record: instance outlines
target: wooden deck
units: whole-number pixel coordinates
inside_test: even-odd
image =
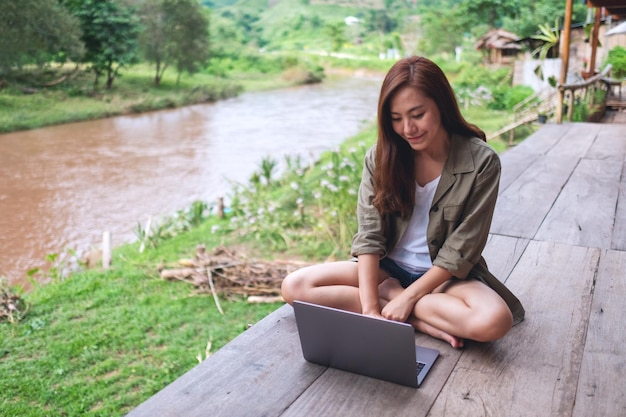
[[[128,416],[284,416],[575,416],[626,416],[626,311],[624,300],[626,296],[626,125],[572,123],[560,125],[547,124],[517,147],[502,154],[503,171],[500,195],[485,256],[491,268],[523,302],[528,316],[505,337],[494,343],[467,343],[463,350],[455,350],[442,342],[417,333],[415,342],[441,350],[441,355],[421,388],[412,389],[308,363],[302,359],[292,307],[285,305],[255,325],[203,362],[132,411]]]

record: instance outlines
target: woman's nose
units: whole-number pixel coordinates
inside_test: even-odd
[[[404,122],[404,134],[410,136],[410,134],[414,134],[416,129],[415,125],[414,125],[410,119]]]

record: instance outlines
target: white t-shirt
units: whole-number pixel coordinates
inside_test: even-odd
[[[427,228],[429,220],[429,212],[440,178],[438,177],[421,188],[416,181],[415,200],[415,204],[411,218],[408,227],[396,246],[392,250],[387,256],[404,269],[413,273],[423,273],[429,270],[432,266],[427,243]]]

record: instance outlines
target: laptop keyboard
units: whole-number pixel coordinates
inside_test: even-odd
[[[426,365],[425,363],[420,362],[416,362],[417,369],[417,373],[419,376],[419,374]]]

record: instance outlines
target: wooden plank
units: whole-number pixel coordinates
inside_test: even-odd
[[[557,144],[562,138],[567,137],[569,132],[573,126],[570,124],[559,125],[555,124],[545,124],[538,130],[515,147],[515,152],[522,152],[528,154],[545,154]]]
[[[567,134],[562,136],[558,143],[549,150],[548,155],[554,155],[563,158],[582,158],[588,151],[594,142],[596,137],[602,126],[601,124],[585,123],[569,123],[564,125],[568,128]]]
[[[500,279],[500,281],[506,283],[506,281],[528,245],[529,240],[525,239],[521,239],[491,234],[482,255],[484,257],[492,274]]]
[[[576,166],[577,159],[569,157],[561,157],[554,155],[540,157],[525,171],[503,192],[499,195],[492,222],[491,233],[533,239],[543,220],[547,215]]]
[[[622,170],[621,182],[619,186],[619,194],[616,209],[615,220],[611,245],[611,249],[626,250],[626,159],[625,159]]]
[[[616,159],[618,164],[621,162],[623,166],[618,191],[618,200],[615,209],[615,218],[611,243],[610,245],[611,249],[626,250],[626,127],[616,124],[614,125],[602,125],[602,128],[598,135],[595,143],[586,156],[585,158],[603,160]]]
[[[626,293],[626,251],[605,251],[602,255],[594,293],[591,313],[574,411],[574,417],[599,416],[626,416],[626,392],[624,382],[624,370],[626,370],[626,329],[623,325],[626,321],[626,311],[623,300]]]
[[[545,242],[531,241],[506,284],[523,302],[527,313],[525,321],[515,327],[501,340],[490,343],[468,343],[453,373],[430,412],[428,416],[505,416],[509,417],[546,416],[567,416],[572,414],[591,303],[591,292],[600,254],[600,250]]]
[[[201,364],[197,366],[129,413],[129,417],[179,416],[183,417],[206,416],[248,416],[257,415],[278,416],[310,385],[325,371],[324,367],[306,363],[302,358],[293,311],[290,306],[285,305],[262,320],[240,335]]]
[[[506,189],[542,155],[538,153],[533,153],[519,152],[516,148],[515,151],[509,150],[500,155],[502,168],[499,189],[500,194]]]
[[[440,355],[431,371],[420,388],[416,389],[333,369],[329,369],[299,398],[291,406],[281,417],[339,416],[346,417],[356,417],[371,416],[382,417],[386,416],[393,417],[418,417],[425,416],[454,368],[462,351],[455,349],[443,342],[421,334],[416,334],[416,343],[422,346],[434,348],[440,350]]]
[[[602,160],[609,159],[614,159],[623,160],[626,156],[626,126],[614,125],[601,125],[601,130],[599,131],[593,144],[585,156],[586,159],[598,159]]]
[[[536,239],[570,244],[609,249],[611,244],[616,205],[623,162],[614,159],[598,160],[582,159],[578,165],[536,234]]]

